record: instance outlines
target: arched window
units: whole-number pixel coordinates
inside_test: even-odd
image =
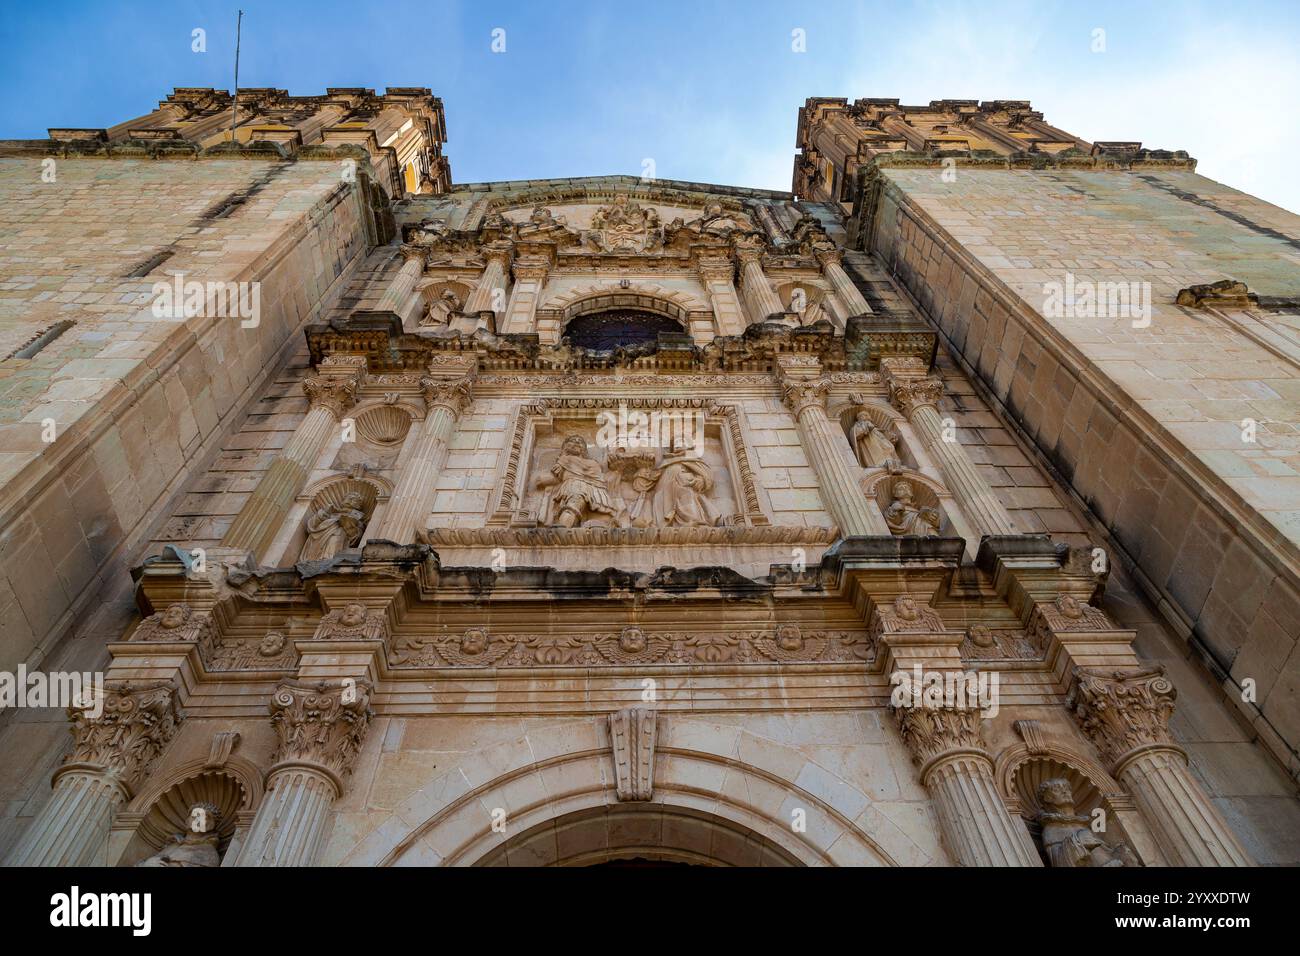
[[[580,316],[569,322],[565,330],[565,335],[572,345],[591,350],[604,351],[656,342],[660,333],[683,334],[684,330],[679,322],[665,316],[645,310],[616,308]]]

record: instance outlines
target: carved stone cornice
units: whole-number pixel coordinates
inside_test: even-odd
[[[104,690],[101,710],[98,701],[83,701],[67,708],[75,744],[59,773],[92,767],[111,775],[129,789],[143,778],[171,740],[183,718],[179,710],[175,687],[168,681],[144,685],[123,684]]]
[[[446,407],[453,417],[458,417],[473,399],[473,389],[474,375],[468,374],[456,379],[442,379],[431,377],[422,378],[420,384],[425,400],[428,414],[438,407]]]
[[[275,769],[304,764],[324,771],[335,781],[349,775],[361,748],[372,714],[370,706],[370,686],[368,682],[346,680],[340,683],[285,681],[278,686],[270,701],[271,722],[279,740],[274,757]]]
[[[512,272],[516,281],[533,281],[537,282],[545,280],[550,271],[551,262],[546,256],[536,255],[527,255],[516,258],[512,267]]]
[[[981,712],[978,706],[955,707],[909,706],[896,706],[892,709],[901,734],[921,772],[923,784],[930,770],[943,758],[965,754],[990,759],[985,751],[980,731]]]
[[[916,379],[900,379],[891,377],[888,381],[891,402],[909,418],[920,408],[928,406],[937,410],[938,403],[943,393],[943,383],[939,378],[931,377]]]
[[[357,384],[355,380],[332,376],[317,375],[305,379],[301,385],[312,407],[321,406],[327,408],[338,418],[356,403]]]
[[[1167,728],[1175,705],[1176,691],[1171,681],[1165,676],[1163,667],[1124,671],[1093,671],[1075,668],[1075,681],[1068,704],[1084,732],[1092,741],[1113,773],[1118,776],[1124,765],[1139,752],[1154,748],[1180,750],[1173,742]]]

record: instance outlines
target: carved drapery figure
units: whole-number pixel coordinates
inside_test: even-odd
[[[420,326],[446,326],[452,313],[461,311],[463,307],[463,302],[453,289],[448,288],[443,290],[439,296],[431,303],[425,315],[420,321]]]
[[[669,451],[657,467],[639,470],[632,480],[632,486],[640,495],[630,512],[631,524],[635,527],[712,527],[721,523],[721,514],[708,498],[715,485],[711,468],[693,451],[692,447],[675,438]]]
[[[190,828],[188,832],[175,834],[171,843],[154,854],[138,863],[138,867],[189,867],[200,868],[220,866],[219,837],[217,830],[217,808],[210,804],[196,804],[190,810]]]
[[[619,510],[612,500],[602,466],[589,456],[586,440],[579,435],[570,435],[565,439],[550,473],[538,479],[536,487],[546,490],[539,512],[539,520],[543,526],[576,527],[588,520],[615,519]]]
[[[307,518],[306,525],[308,536],[299,556],[300,563],[330,558],[359,542],[365,526],[364,500],[360,492],[352,491],[347,493],[339,503],[326,503],[314,510]]]
[[[850,435],[850,440],[860,464],[865,468],[882,467],[890,460],[897,460],[897,449],[890,437],[871,418],[867,411],[862,410],[857,413]]]
[[[1075,814],[1074,797],[1070,783],[1061,777],[1043,781],[1038,790],[1038,797],[1043,809],[1036,818],[1042,829],[1042,843],[1050,865],[1056,867],[1131,867],[1141,865],[1127,845],[1109,845],[1092,831],[1089,818]]]
[[[891,488],[892,503],[884,512],[885,519],[893,535],[935,535],[939,533],[940,521],[938,512],[934,508],[918,506],[914,499],[914,490],[911,483],[905,480],[897,480]]]

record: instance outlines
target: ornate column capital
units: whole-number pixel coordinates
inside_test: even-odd
[[[813,248],[813,254],[817,261],[824,269],[833,266],[841,266],[843,255],[842,251],[833,245],[825,245],[819,244]]]
[[[910,419],[917,409],[927,406],[936,409],[943,392],[943,383],[938,377],[930,377],[911,379],[903,379],[890,377],[888,381],[891,402],[897,407]]]
[[[733,241],[733,251],[737,260],[743,264],[756,263],[761,263],[762,256],[767,252],[767,244],[759,236],[742,234],[737,236]]]
[[[734,282],[735,274],[734,265],[730,259],[720,256],[709,256],[698,259],[696,266],[697,272],[704,281],[715,281]]]
[[[473,373],[469,373],[457,378],[451,379],[426,376],[421,378],[420,386],[425,398],[426,406],[429,413],[439,406],[447,408],[453,417],[458,417],[472,400]]]
[[[405,264],[412,262],[419,262],[422,268],[426,265],[429,253],[429,247],[415,244],[405,243],[399,247],[399,252]]]
[[[280,683],[270,701],[271,721],[278,738],[273,771],[304,766],[322,772],[341,789],[340,781],[350,773],[367,731],[372,714],[370,706],[370,683],[363,680],[345,680],[337,683],[288,681]]]
[[[514,257],[514,244],[507,241],[489,243],[480,248],[480,252],[487,264],[495,262],[500,264],[503,270],[509,270]]]
[[[991,762],[985,750],[980,731],[981,712],[978,706],[917,706],[892,706],[899,730],[916,763],[921,769],[921,781],[925,783],[930,772],[942,759],[961,755],[978,757]]]
[[[169,681],[135,686],[129,682],[104,690],[102,701],[83,701],[67,708],[75,747],[56,774],[93,769],[112,777],[128,790],[142,779],[173,737],[183,718],[179,710],[175,687]]]
[[[1094,671],[1075,668],[1075,681],[1068,703],[1085,734],[1091,739],[1114,774],[1118,776],[1124,765],[1141,752],[1154,749],[1181,751],[1173,742],[1168,731],[1168,721],[1173,712],[1176,690],[1161,667],[1126,670]]]
[[[356,380],[333,376],[317,375],[305,379],[301,385],[312,407],[321,406],[328,408],[337,419],[354,404],[358,386]]]
[[[782,382],[782,400],[797,420],[806,409],[816,406],[824,409],[826,396],[831,384],[825,377],[812,380],[787,379]]]

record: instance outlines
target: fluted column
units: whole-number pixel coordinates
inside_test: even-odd
[[[792,412],[797,422],[803,446],[817,475],[822,497],[842,536],[891,536],[888,525],[873,501],[869,501],[859,485],[861,470],[852,458],[844,433],[829,420],[824,407],[825,394],[829,386],[824,379],[787,379],[783,384],[783,399]]]
[[[363,742],[371,718],[369,682],[344,680],[336,682],[281,682],[271,700],[271,720],[280,741],[268,779],[268,789],[234,865],[249,867],[311,866],[319,850],[331,804],[343,791],[343,781],[349,773]]]
[[[1023,822],[1012,817],[996,788],[993,760],[984,749],[979,732],[980,713],[977,707],[936,707],[919,705],[893,707],[901,734],[920,769],[920,780],[931,796],[948,849],[960,866],[1039,866],[1043,865]]]
[[[550,261],[544,256],[519,257],[513,265],[514,282],[506,311],[503,327],[506,333],[529,333],[535,331],[535,313],[550,267]]]
[[[784,316],[786,310],[779,298],[773,290],[763,270],[761,262],[763,247],[756,245],[737,245],[736,256],[741,265],[744,293],[749,304],[753,322],[765,322],[773,315]]]
[[[981,477],[960,442],[944,440],[943,418],[936,407],[944,389],[941,380],[934,377],[906,378],[890,374],[887,370],[891,401],[903,412],[942,470],[946,485],[956,498],[965,516],[981,537],[992,535],[1012,535],[1017,533],[1007,512],[990,487]],[[889,359],[881,364],[888,367]]]
[[[1250,866],[1254,863],[1190,771],[1185,752],[1173,742],[1168,732],[1168,721],[1173,712],[1176,691],[1160,667],[1108,671],[1076,668],[1070,705],[1083,730],[1095,744],[1111,772],[1132,795],[1156,841],[1171,866]]]
[[[458,418],[472,398],[472,372],[453,379],[426,377],[421,381],[427,407],[427,412],[414,446],[406,460],[382,521],[374,536],[402,544],[412,543],[422,520],[427,516],[437,480]]]
[[[387,287],[375,308],[379,311],[389,311],[405,318],[404,311],[407,307],[418,283],[424,272],[427,255],[427,248],[407,244],[400,247],[400,252],[405,260],[398,273]]]
[[[102,864],[112,822],[118,810],[172,738],[180,721],[174,688],[168,682],[134,687],[126,684],[105,691],[99,712],[94,705],[69,707],[75,744],[64,765],[54,774],[53,793],[4,862],[6,866],[82,866]]]
[[[485,267],[478,284],[469,297],[464,308],[464,312],[472,315],[487,311],[494,312],[494,292],[499,289],[504,296],[506,270],[511,260],[511,250],[507,247],[489,247],[483,250],[486,258]]]
[[[303,388],[310,402],[309,412],[267,471],[228,529],[222,541],[224,547],[248,550],[260,559],[277,534],[296,497],[302,489],[339,420],[354,401],[365,358],[355,357],[360,366],[347,366],[349,374],[321,374],[303,381]],[[338,366],[321,362],[321,372]]]
[[[709,295],[719,335],[732,336],[743,334],[746,323],[734,282],[735,267],[728,258],[701,258],[697,265],[698,273]]]
[[[842,267],[842,253],[835,249],[816,251],[816,257],[821,265],[823,275],[831,284],[837,297],[847,310],[848,316],[870,314],[872,310],[860,291]]]

